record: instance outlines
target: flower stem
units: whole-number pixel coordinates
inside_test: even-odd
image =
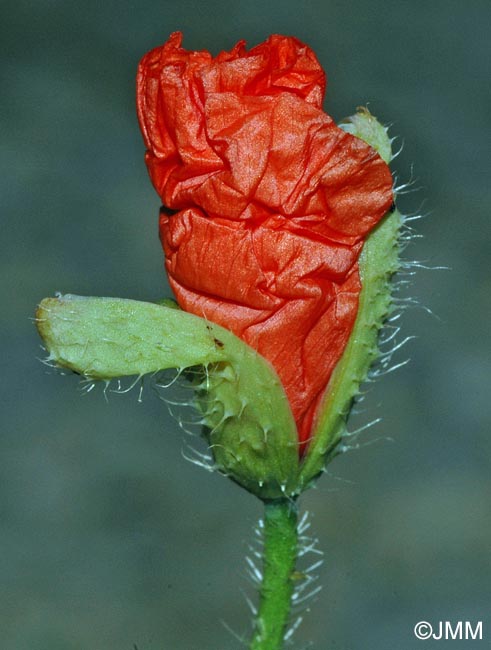
[[[290,613],[291,601],[294,585],[294,573],[297,554],[297,508],[294,501],[285,499],[278,499],[265,502],[264,531],[263,576],[260,593],[260,603],[255,625],[255,630],[250,646],[250,650],[281,650]]]

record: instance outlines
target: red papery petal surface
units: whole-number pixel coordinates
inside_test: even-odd
[[[146,162],[153,183],[164,205],[159,224],[171,286],[182,308],[230,329],[271,361],[284,385],[298,428],[301,451],[309,438],[317,405],[348,340],[356,317],[360,284],[357,261],[365,237],[389,209],[392,202],[392,179],[388,167],[370,146],[339,128],[321,108],[326,83],[325,76],[312,50],[294,38],[275,35],[248,52],[243,42],[214,58],[207,52],[189,52],[181,48],[181,33],[174,33],[164,45],[151,51],[141,61],[138,73],[138,114],[147,149]]]

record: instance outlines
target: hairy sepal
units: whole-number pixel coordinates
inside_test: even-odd
[[[399,254],[399,237],[404,217],[395,209],[386,215],[366,239],[359,261],[359,269],[362,286],[356,321],[346,348],[331,377],[318,410],[308,447],[300,468],[298,486],[300,492],[306,489],[323,470],[328,462],[337,452],[337,448],[346,432],[346,424],[352,405],[371,366],[380,355],[378,344],[379,333],[391,310],[391,279],[400,267]],[[392,159],[391,142],[386,130],[366,108],[360,108],[356,114],[348,118],[340,126],[373,147],[387,164]]]
[[[97,298],[66,295],[42,300],[36,315],[37,327],[49,353],[49,360],[93,380],[109,380],[116,377],[147,374],[170,368],[184,369],[199,366],[203,368],[203,384],[195,387],[208,441],[218,469],[251,492],[264,499],[271,499],[294,493],[298,474],[298,445],[295,422],[281,383],[273,367],[260,355],[228,330],[174,307],[117,298]]]

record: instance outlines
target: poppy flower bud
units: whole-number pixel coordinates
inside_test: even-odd
[[[392,178],[386,162],[390,157],[390,142],[384,130],[366,110],[356,116],[342,129],[321,109],[326,84],[325,75],[313,51],[295,38],[274,35],[248,52],[243,42],[214,58],[207,51],[189,52],[181,47],[182,34],[175,32],[163,46],[150,51],[139,64],[137,87],[138,116],[147,149],[146,162],[153,183],[162,200],[160,231],[170,283],[181,308],[229,329],[268,360],[277,372],[288,398],[297,429],[299,460],[320,469],[312,459],[326,455],[337,435],[324,440],[326,393],[348,348],[360,307],[362,284],[359,262],[364,243],[393,204]],[[301,485],[306,485],[316,472],[312,469],[301,474]],[[373,331],[378,329],[384,316],[374,317]]]
[[[311,484],[334,454],[343,435],[351,403],[376,356],[378,332],[390,309],[390,279],[398,265],[398,234],[402,218],[393,208],[392,178],[387,164],[392,154],[386,130],[363,108],[339,127],[321,110],[326,78],[313,52],[298,40],[276,35],[247,52],[243,42],[214,58],[207,52],[189,52],[181,48],[181,35],[177,32],[162,46],[145,55],[138,69],[138,116],[147,148],[146,160],[150,176],[162,200],[160,231],[169,279],[180,308],[112,298],[84,298],[68,295],[43,300],[37,312],[37,325],[52,361],[94,380],[151,373],[167,368],[198,368],[193,385],[204,431],[218,470],[264,500],[297,495]]]

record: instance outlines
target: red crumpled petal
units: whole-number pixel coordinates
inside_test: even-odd
[[[152,50],[141,61],[138,73],[138,114],[147,149],[146,160],[151,178],[164,204],[159,226],[171,285],[181,308],[229,328],[268,359],[279,374],[290,402],[302,445],[309,438],[316,407],[350,335],[356,317],[360,287],[357,260],[365,237],[388,210],[392,202],[392,179],[388,167],[371,147],[342,130],[321,109],[326,77],[312,50],[294,38],[275,35],[248,52],[243,42],[214,58],[207,52],[188,52],[181,48],[181,33],[174,33],[164,46]]]

